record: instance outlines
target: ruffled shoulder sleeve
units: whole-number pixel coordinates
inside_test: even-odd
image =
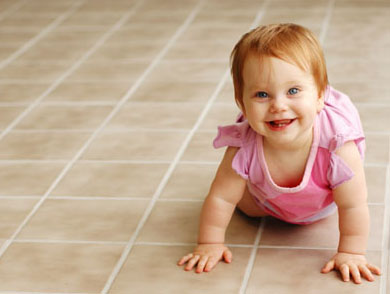
[[[227,146],[240,147],[236,154],[232,162],[232,167],[235,172],[245,179],[248,179],[249,174],[250,158],[248,155],[249,150],[251,150],[255,141],[256,134],[250,127],[247,121],[245,120],[235,124],[226,126],[218,126],[218,132],[217,137],[213,140],[213,145],[215,148],[219,148]]]
[[[330,153],[330,161],[327,175],[330,186],[333,189],[352,178],[354,174],[347,164],[337,155],[335,151],[349,141],[354,141],[360,154],[362,160],[364,160],[365,144],[365,139],[359,115],[357,110],[350,100],[348,96],[330,87],[329,87],[325,96],[325,108],[320,112],[319,116],[321,128],[321,133],[320,146],[327,149]]]

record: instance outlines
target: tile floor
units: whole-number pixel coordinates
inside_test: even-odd
[[[163,0],[0,0],[0,293],[273,293],[360,293],[381,294],[390,293],[389,267],[390,151],[390,59],[388,49],[390,45],[390,2],[386,0]],[[341,282],[336,272],[321,276],[320,268],[334,252],[338,240],[337,215],[310,226],[293,226],[268,218],[256,220],[235,213],[226,238],[236,256],[232,265],[221,264],[211,273],[199,275],[187,272],[176,266],[177,259],[194,247],[199,211],[223,150],[212,150],[211,143],[218,124],[230,123],[237,112],[233,99],[231,82],[228,72],[228,55],[237,39],[252,26],[271,22],[294,22],[307,26],[317,34],[325,49],[331,84],[349,94],[360,110],[367,137],[368,150],[365,164],[369,193],[369,203],[372,219],[368,254],[371,260],[381,266],[384,274],[373,283],[366,282],[359,286]]]

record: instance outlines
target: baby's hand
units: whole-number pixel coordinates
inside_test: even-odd
[[[179,260],[178,265],[180,266],[186,263],[188,263],[184,269],[187,271],[191,270],[196,265],[197,265],[196,269],[196,273],[208,272],[215,267],[218,262],[222,259],[229,264],[232,260],[232,253],[227,247],[222,244],[200,244],[195,248],[194,252],[187,255],[183,257]]]
[[[365,256],[363,255],[344,253],[339,252],[325,265],[321,271],[323,273],[328,273],[333,270],[339,270],[341,274],[343,281],[349,281],[351,274],[353,281],[357,284],[361,284],[361,275],[367,280],[371,282],[374,281],[374,277],[372,274],[380,275],[381,273],[379,268],[373,265],[367,263]]]

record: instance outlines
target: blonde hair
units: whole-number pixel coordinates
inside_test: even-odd
[[[299,25],[286,23],[288,24],[275,24],[260,26],[243,35],[239,41],[235,46],[231,54],[231,72],[234,85],[235,99],[239,106],[243,105],[242,99],[243,87],[244,82],[243,77],[243,69],[245,60],[249,53],[253,53],[257,55],[261,58],[266,57],[276,57],[299,67],[300,69],[311,73],[316,84],[319,96],[324,92],[328,84],[328,79],[324,55],[318,40],[311,31]]]

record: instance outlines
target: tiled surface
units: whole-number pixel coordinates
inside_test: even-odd
[[[0,293],[274,293],[390,293],[389,267],[390,135],[390,88],[389,84],[390,4],[384,0],[241,0],[114,0],[0,0],[0,289]],[[227,232],[227,240],[234,254],[232,265],[222,263],[211,273],[199,275],[186,272],[176,266],[177,259],[194,247],[200,208],[224,151],[210,146],[218,125],[232,122],[237,113],[230,76],[226,76],[230,52],[237,39],[250,28],[257,15],[259,23],[294,22],[307,26],[320,37],[326,54],[331,84],[350,95],[360,112],[367,137],[367,149],[365,166],[371,215],[371,231],[368,246],[370,261],[382,266],[384,275],[373,283],[366,282],[359,286],[341,282],[337,273],[322,275],[318,272],[334,251],[338,241],[337,214],[310,226],[294,226],[269,218],[263,220],[249,219],[236,211]]]

